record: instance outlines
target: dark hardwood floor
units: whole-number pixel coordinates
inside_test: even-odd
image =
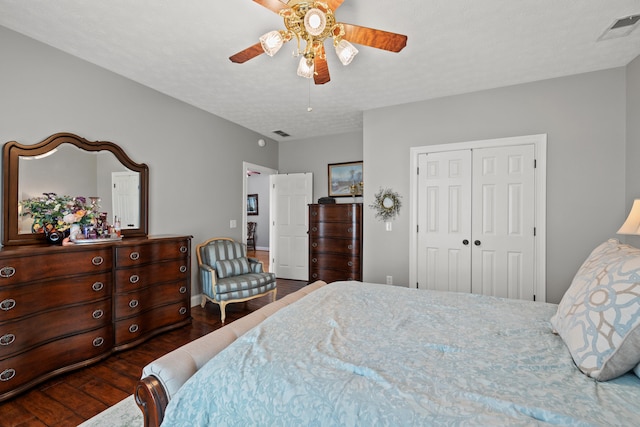
[[[113,354],[101,362],[53,378],[14,398],[0,404],[0,427],[45,426],[76,426],[132,394],[144,366],[162,355],[223,326],[220,320],[220,312],[218,306],[210,302],[203,308],[199,306],[192,307],[192,324],[161,334],[132,349]],[[245,303],[231,304],[227,306],[227,324],[244,316],[269,303],[269,295]],[[277,279],[278,299],[305,286],[307,282],[282,279]],[[266,262],[267,252],[259,251],[249,251],[248,256],[254,256]]]

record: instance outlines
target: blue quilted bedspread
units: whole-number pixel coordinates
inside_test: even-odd
[[[526,426],[532,425],[621,426],[640,425],[640,379],[631,373],[603,384],[592,380],[578,371],[562,340],[552,333],[549,318],[555,313],[556,305],[465,294],[418,290],[358,282],[338,282],[323,287],[278,312],[240,338],[210,361],[187,382],[169,404],[163,426]]]

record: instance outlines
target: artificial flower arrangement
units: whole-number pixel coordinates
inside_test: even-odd
[[[23,200],[19,202],[21,216],[30,216],[33,218],[32,231],[35,233],[43,233],[46,227],[48,232],[54,229],[60,231],[64,231],[69,228],[72,224],[87,225],[95,224],[97,214],[96,210],[98,206],[94,204],[88,203],[85,197],[73,197],[64,195],[59,196],[55,193],[45,193],[41,196]]]

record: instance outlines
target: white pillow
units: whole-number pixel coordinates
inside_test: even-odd
[[[580,268],[560,303],[557,312],[551,319],[552,324],[567,346],[578,368],[587,375],[599,381],[606,381],[626,373],[640,363],[640,249],[621,244],[616,239],[610,239],[593,250]]]

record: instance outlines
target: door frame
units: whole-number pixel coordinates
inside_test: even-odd
[[[410,200],[409,206],[410,220],[410,235],[409,242],[410,246],[409,265],[410,287],[417,288],[418,270],[418,172],[418,155],[447,151],[497,147],[530,144],[534,145],[536,163],[535,176],[535,226],[536,230],[535,249],[535,269],[534,276],[536,301],[546,302],[546,168],[547,134],[532,135],[442,144],[414,147],[410,147]]]
[[[277,174],[278,170],[244,161],[242,170],[243,176],[242,214],[242,241],[246,246],[247,240],[247,203],[248,171],[255,171],[267,175]],[[269,216],[268,223],[271,224],[271,220]],[[267,197],[270,197],[270,193]]]

